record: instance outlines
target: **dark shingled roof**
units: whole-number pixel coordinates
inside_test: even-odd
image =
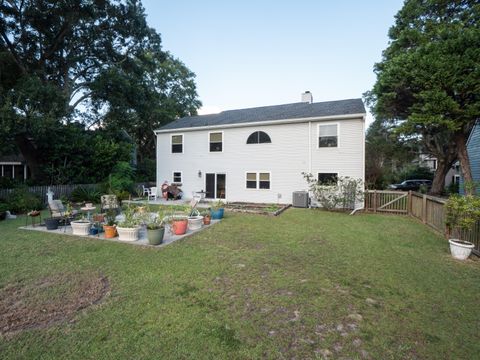
[[[361,114],[366,113],[362,99],[348,99],[335,101],[308,103],[303,102],[280,105],[233,110],[224,111],[217,114],[213,114],[185,117],[174,121],[160,128],[159,130],[173,130],[183,128],[190,128],[206,126],[215,126],[267,121],[330,116],[340,115]]]

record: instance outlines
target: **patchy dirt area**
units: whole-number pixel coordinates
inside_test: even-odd
[[[246,213],[265,215],[278,216],[284,211],[292,205],[288,204],[268,204],[254,203],[234,202],[230,202],[225,205],[225,209],[228,211]]]
[[[84,272],[82,273],[64,273],[51,276],[30,283],[22,282],[7,285],[0,290],[0,336],[9,337],[27,329],[38,328],[44,328],[56,323],[73,320],[76,313],[101,301],[109,293],[109,283],[107,278],[100,274],[92,272]]]

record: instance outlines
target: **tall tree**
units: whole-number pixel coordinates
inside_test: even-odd
[[[418,143],[416,138],[404,138],[395,133],[394,129],[394,125],[380,119],[376,119],[369,127],[366,134],[366,183],[368,187],[379,189],[383,188],[387,185],[386,181],[390,181],[394,178],[392,174],[399,171],[407,164],[411,164],[412,159],[418,152]]]
[[[477,0],[407,0],[402,8],[396,16],[395,25],[389,30],[390,44],[384,52],[382,62],[375,64],[377,80],[372,90],[365,95],[375,116],[399,122],[398,132],[405,135],[420,134],[425,149],[438,158],[438,166],[432,188],[432,193],[439,193],[444,189],[444,177],[457,157],[460,161],[464,177],[467,182],[472,180],[468,155],[466,149],[466,141],[476,119],[480,117],[480,5]]]
[[[168,59],[169,55],[162,51],[160,36],[147,25],[144,10],[139,0],[5,0],[0,2],[0,108],[2,120],[6,126],[0,130],[7,137],[13,138],[29,164],[33,176],[37,175],[40,161],[34,140],[38,134],[47,131],[53,123],[79,121],[89,124],[98,122],[98,117],[115,108],[116,92],[110,92],[98,83],[118,82],[116,76],[119,68],[131,78],[142,79],[141,66],[130,66],[136,63],[146,63],[147,54],[155,54],[155,59]],[[188,73],[189,81],[184,83],[188,90],[186,109],[193,112],[199,105],[192,74]],[[153,83],[144,83],[151,97],[162,96],[165,88]],[[138,96],[130,87],[134,82],[126,83],[124,98]]]

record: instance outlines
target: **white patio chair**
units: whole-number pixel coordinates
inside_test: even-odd
[[[150,188],[146,187],[144,186],[146,185],[142,185],[143,195],[143,196],[147,196],[147,197],[151,195],[151,193]]]
[[[148,195],[148,200],[152,200],[156,201],[157,199],[157,187],[152,187],[149,189],[150,193]]]

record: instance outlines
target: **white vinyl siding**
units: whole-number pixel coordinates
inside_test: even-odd
[[[328,124],[337,123],[339,146],[330,148],[318,148],[318,126],[322,121],[299,123],[229,128],[223,128],[223,145],[222,154],[209,152],[209,134],[212,130],[198,130],[185,132],[183,137],[184,143],[184,155],[180,159],[177,154],[170,154],[170,136],[175,133],[157,133],[157,180],[160,186],[165,179],[170,179],[174,171],[182,171],[182,190],[186,197],[197,191],[205,190],[205,173],[225,173],[227,181],[225,200],[230,201],[269,203],[291,203],[293,191],[309,190],[301,172],[310,172],[316,177],[318,173],[336,173],[340,176],[348,176],[364,180],[363,119],[339,120]],[[246,187],[246,173],[266,172],[270,173],[270,189],[254,190]],[[256,131],[263,131],[271,137],[272,142],[268,144],[246,144],[248,137]],[[258,175],[254,182],[259,182]],[[198,176],[200,170],[202,175]]]

